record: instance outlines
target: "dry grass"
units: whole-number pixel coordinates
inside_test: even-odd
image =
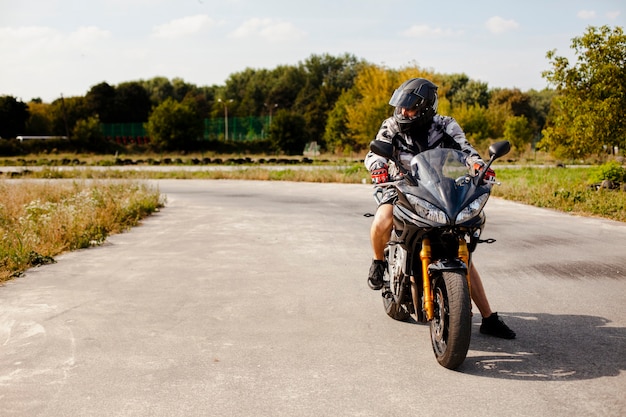
[[[535,206],[549,208],[578,215],[601,217],[626,223],[626,191],[597,189],[590,185],[594,182],[593,175],[597,168],[536,168],[528,167],[519,169],[497,169],[497,178],[503,184],[493,188],[493,195]]]
[[[111,167],[103,171],[89,168],[62,170],[49,166],[40,171],[34,170],[22,176],[31,180],[16,179],[0,181],[0,282],[20,273],[31,266],[53,261],[53,256],[65,251],[101,244],[108,235],[122,231],[138,223],[140,219],[155,211],[165,203],[159,193],[132,181],[142,179],[230,179],[350,183],[369,182],[369,174],[361,163],[346,167],[311,167],[314,169],[286,169],[274,170],[256,166],[242,166],[235,169],[223,169],[200,171],[177,169],[157,171],[137,170],[126,171]],[[597,216],[624,222],[626,218],[626,192],[602,190],[597,191],[591,187],[593,168],[533,168],[509,169],[500,167],[497,172],[503,186],[494,188],[494,195],[528,204],[589,216]]]
[[[276,169],[253,165],[232,167],[216,167],[209,169],[187,170],[181,167],[172,167],[154,170],[137,168],[109,167],[105,169],[96,169],[92,167],[59,169],[58,167],[48,167],[38,170],[30,170],[17,176],[24,178],[55,179],[70,179],[74,178],[87,179],[226,179],[276,181],[328,182],[341,183],[360,183],[364,180],[369,181],[370,175],[362,164],[353,164],[348,166],[300,167],[305,169],[291,169],[287,167]]]
[[[65,181],[2,181],[0,187],[0,282],[21,274],[25,269],[40,264],[52,262],[54,256],[66,251],[84,248],[102,243],[109,234],[121,232],[138,223],[141,219],[155,211],[165,203],[158,192],[143,185],[131,182]]]

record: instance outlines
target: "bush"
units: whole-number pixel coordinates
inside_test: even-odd
[[[626,182],[626,168],[622,167],[617,161],[610,161],[594,169],[590,174],[590,181],[593,183],[598,183],[603,181],[608,180],[619,183]]]
[[[308,140],[305,133],[306,121],[303,116],[283,110],[278,111],[269,130],[269,136],[275,150],[279,150],[288,155],[301,155]]]

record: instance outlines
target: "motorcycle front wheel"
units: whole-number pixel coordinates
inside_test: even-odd
[[[448,369],[456,369],[465,359],[469,348],[471,333],[471,302],[466,278],[463,271],[444,271],[434,281],[433,287],[434,317],[430,324],[431,343],[438,363]]]

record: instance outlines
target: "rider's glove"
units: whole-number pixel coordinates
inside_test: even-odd
[[[494,183],[496,175],[494,170],[490,168],[485,172],[483,179],[483,183]],[[485,163],[478,162],[474,163],[473,168],[475,175],[479,175],[484,169],[485,165],[483,164]]]
[[[371,167],[371,173],[372,183],[377,184],[385,183],[389,180],[388,165],[382,162],[378,162]]]

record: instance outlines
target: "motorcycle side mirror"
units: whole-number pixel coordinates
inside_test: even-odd
[[[500,141],[493,144],[489,147],[489,154],[491,158],[496,159],[501,157],[509,153],[511,147],[509,141]]]
[[[505,155],[509,152],[511,147],[509,141],[500,141],[492,144],[489,148],[489,152],[490,158],[487,162],[485,167],[481,171],[475,178],[476,184],[482,184],[482,182],[486,173],[492,164],[496,159],[501,157]]]
[[[378,140],[374,140],[370,142],[370,150],[375,154],[383,157],[387,159],[391,159],[393,155],[393,144]]]

